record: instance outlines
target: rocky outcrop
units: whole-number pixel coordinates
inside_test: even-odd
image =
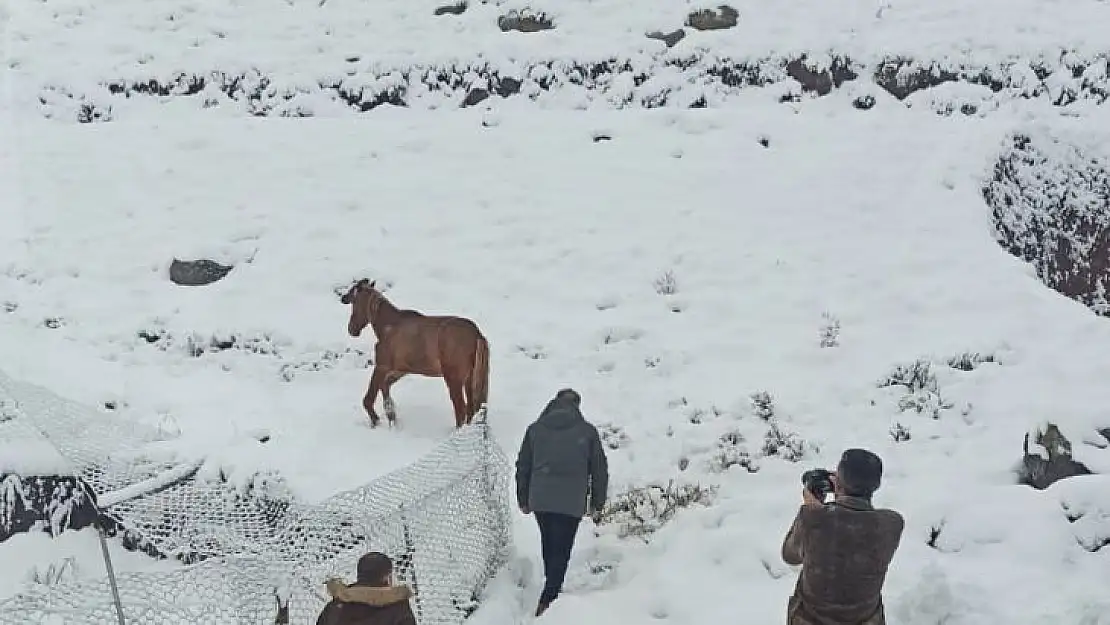
[[[1010,99],[1037,99],[1062,107],[1080,101],[1102,104],[1110,97],[1110,78],[1106,69],[1110,53],[1084,55],[1063,49],[1057,59],[1016,57],[987,64],[956,60],[941,61],[894,56],[867,63],[843,54],[797,54],[738,60],[694,49],[677,55],[685,30],[649,32],[647,36],[675,48],[664,48],[644,59],[614,58],[575,62],[562,59],[497,65],[484,61],[437,66],[359,68],[337,58],[341,72],[319,78],[314,85],[279,79],[257,70],[234,74],[213,69],[103,82],[100,91],[73,92],[58,86],[43,87],[39,97],[45,116],[85,122],[105,122],[115,118],[111,105],[115,99],[145,96],[195,98],[199,107],[237,106],[249,115],[294,117],[315,115],[303,96],[309,94],[342,102],[354,112],[367,112],[384,105],[419,107],[427,94],[437,107],[445,96],[470,107],[492,96],[537,99],[566,87],[587,91],[606,107],[710,107],[744,90],[780,84],[795,85],[786,101],[833,94],[845,84],[860,83],[862,93],[853,94],[852,106],[863,111],[901,101],[906,106],[925,106],[942,115],[982,115]],[[543,29],[544,15],[509,14],[500,19],[502,29],[530,32]],[[673,74],[676,70],[695,78],[689,81],[650,80],[658,74]],[[938,90],[947,84],[964,84],[976,89]],[[892,97],[885,102],[879,97],[883,91]],[[918,94],[931,94],[919,102]]]
[[[686,34],[685,30],[681,28],[678,29],[665,33],[661,31],[652,31],[646,34],[646,38],[662,41],[669,49],[685,38]]]
[[[468,7],[467,2],[457,2],[457,3],[439,6],[434,11],[434,15],[438,16],[445,15],[460,15],[465,12]]]
[[[498,19],[498,27],[502,32],[515,31],[526,33],[531,33],[554,29],[555,25],[553,20],[545,13],[526,10],[524,11],[511,11]]]
[[[715,9],[705,9],[692,12],[687,17],[685,25],[699,31],[728,29],[735,27],[738,23],[739,12],[733,7],[726,5],[720,5]]]
[[[171,281],[182,286],[201,286],[213,283],[225,277],[233,268],[232,266],[224,265],[215,261],[204,259],[184,261],[174,258],[169,268],[169,276]]]
[[[1086,466],[1073,459],[1071,442],[1064,436],[1055,424],[1048,424],[1036,432],[1033,441],[1037,448],[1031,449],[1029,432],[1025,436],[1023,447],[1023,457],[1019,477],[1020,483],[1028,485],[1039,490],[1043,490],[1059,480],[1081,475],[1088,475],[1092,473]]]
[[[1054,290],[1085,305],[1097,314],[1110,316],[1110,156],[1050,135],[1018,133],[1011,136],[994,166],[992,175],[981,187],[982,196],[991,210],[997,239],[1004,249],[1032,265],[1041,281]]]
[[[33,476],[24,478],[14,474],[0,475],[0,542],[15,534],[33,531],[44,531],[57,535],[68,529],[80,529],[92,525],[97,520],[97,512],[86,494],[83,484],[71,476]]]
[[[167,557],[140,536],[128,530],[109,515],[101,515],[95,504],[95,498],[83,482],[75,476],[59,475],[22,476],[12,473],[0,474],[0,543],[17,534],[32,532],[45,532],[55,537],[68,530],[79,530],[99,524],[107,536],[119,538],[126,549],[142,552],[159,559]]]

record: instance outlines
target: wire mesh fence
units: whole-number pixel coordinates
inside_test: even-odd
[[[509,462],[489,431],[483,415],[457,431],[416,462],[359,487],[312,505],[297,501],[279,479],[260,479],[246,487],[198,475],[199,461],[184,460],[168,452],[158,431],[66,400],[41,387],[19,382],[0,372],[0,422],[13,420],[37,430],[69,461],[104,515],[159,553],[187,564],[166,572],[118,574],[117,584],[127,625],[246,624],[274,623],[281,611],[291,625],[313,622],[327,599],[323,582],[329,577],[352,577],[358,557],[372,549],[392,556],[397,580],[413,587],[412,606],[421,625],[459,624],[474,608],[481,592],[507,558],[510,540]],[[65,624],[114,625],[118,622],[107,577],[34,586],[0,605],[0,625]]]

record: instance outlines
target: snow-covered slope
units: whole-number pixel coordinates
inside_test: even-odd
[[[523,99],[490,100],[479,110],[379,109],[359,119],[265,120],[211,112],[185,100],[122,98],[114,123],[82,126],[43,120],[20,89],[53,83],[75,89],[127,75],[145,52],[157,71],[238,71],[249,64],[288,76],[340,71],[344,55],[430,64],[485,52],[520,58],[631,53],[645,28],[664,29],[688,10],[564,2],[557,30],[526,35],[470,32],[503,8],[475,4],[455,22],[432,22],[434,6],[329,2],[178,7],[176,40],[146,29],[166,5],[44,3],[15,10],[13,154],[0,251],[0,348],[5,372],[73,399],[182,433],[182,453],[204,453],[234,478],[277,469],[304,500],[318,499],[411,461],[448,434],[453,424],[442,382],[409,377],[395,386],[401,429],[368,429],[359,403],[367,381],[366,340],[350,340],[334,289],[362,276],[377,278],[400,306],[471,316],[492,341],[491,421],[508,452],[554,390],[572,384],[611,443],[612,495],[654,483],[715,486],[708,503],[680,511],[646,542],[622,535],[620,519],[597,528],[584,524],[565,595],[542,620],[551,623],[649,622],[781,624],[795,574],[778,559],[779,543],[798,505],[801,471],[834,463],[844,446],[865,446],[882,454],[888,471],[877,502],[905,513],[908,526],[886,592],[890,625],[981,624],[1107,625],[1110,527],[1110,450],[1097,429],[1108,427],[1110,323],[1039,283],[1033,269],[1000,249],[980,189],[1013,132],[1027,130],[1030,116],[1064,135],[1110,127],[1110,115],[1095,107],[1056,116],[1044,102],[1018,103],[988,117],[939,117],[916,108],[880,106],[864,114],[833,98],[785,107],[765,92],[736,92],[728,108],[685,111],[553,111]],[[866,41],[872,53],[998,54],[1086,46],[1103,4],[1029,2],[1027,12],[888,2]],[[790,52],[842,43],[877,5],[856,8],[855,22],[830,8],[778,3],[743,7],[737,30],[704,34],[724,54]],[[1075,458],[1100,475],[1071,478],[1040,492],[1014,483],[1025,433],[1049,421],[1072,440]],[[532,519],[520,518],[516,534],[518,556],[473,619],[481,625],[519,622],[537,590],[538,542]],[[226,279],[202,288],[176,288],[165,276],[170,259],[203,256],[236,265]],[[595,13],[621,25],[611,41],[586,17]],[[417,40],[398,34],[426,17],[436,30]],[[226,32],[192,49],[202,23]],[[924,384],[901,386],[899,369],[923,372]],[[318,36],[328,23],[345,35]],[[1037,23],[1022,41],[1013,32]]]
[[[347,115],[389,104],[428,109],[474,105],[491,96],[522,96],[553,108],[577,108],[722,106],[742,91],[761,86],[767,100],[793,100],[841,86],[857,107],[894,106],[900,100],[942,113],[986,114],[1013,98],[1036,98],[1062,105],[1105,102],[1109,92],[1104,24],[1110,21],[1110,8],[1103,1],[992,0],[972,4],[930,0],[889,0],[849,3],[755,0],[721,10],[716,3],[647,1],[467,2],[461,14],[439,9],[458,5],[448,0],[398,1],[243,0],[224,3],[145,1],[51,0],[14,6],[9,66],[18,78],[19,107],[66,120],[98,121],[143,116],[150,101],[180,100],[190,108],[217,108],[255,115],[312,116]],[[543,22],[534,33],[516,30],[510,21],[522,16]],[[705,10],[719,20],[698,17]]]

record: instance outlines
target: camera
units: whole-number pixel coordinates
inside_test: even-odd
[[[824,502],[828,494],[833,492],[832,476],[832,472],[820,468],[806,471],[802,476],[801,480],[804,487],[812,493],[819,501]]]

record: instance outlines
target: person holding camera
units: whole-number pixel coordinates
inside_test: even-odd
[[[544,409],[538,419],[527,428],[516,461],[516,492],[518,505],[523,514],[534,513],[540,531],[545,583],[534,616],[541,616],[560,593],[581,519],[589,512],[596,522],[606,500],[609,475],[606,455],[597,428],[586,420],[580,410],[581,396],[570,388],[559,391]]]
[[[861,449],[848,449],[843,453],[835,473],[820,469],[809,471],[803,476],[803,502],[782,544],[782,558],[788,564],[802,566],[794,592],[788,603],[788,625],[886,625],[882,589],[890,563],[899,545],[904,528],[904,518],[897,511],[873,508],[871,498],[881,483],[882,461],[874,453]],[[825,499],[830,492],[836,497],[826,505]]]

